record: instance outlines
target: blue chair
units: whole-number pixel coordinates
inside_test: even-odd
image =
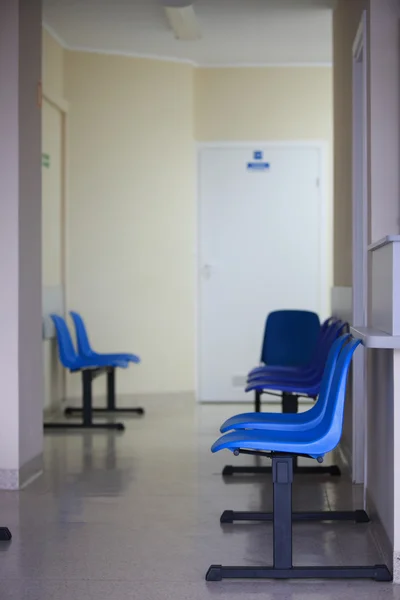
[[[270,313],[266,320],[260,358],[261,365],[297,368],[306,366],[311,360],[320,331],[320,323],[318,315],[314,312],[302,310],[279,310]],[[261,393],[255,392],[255,411],[259,412],[261,408]]]
[[[113,353],[99,354],[92,349],[86,327],[83,319],[81,315],[74,311],[69,311],[74,324],[76,335],[79,356],[93,360],[118,361],[131,362],[136,364],[140,363],[140,358],[134,354],[126,353]],[[131,413],[143,415],[145,411],[142,407],[117,407],[115,399],[116,395],[115,370],[109,372],[108,381],[107,406],[104,408],[94,408],[93,411],[99,413]],[[78,410],[76,409],[69,409],[69,415]]]
[[[74,324],[76,334],[78,351],[80,356],[90,358],[103,358],[106,360],[119,360],[136,363],[136,364],[140,363],[140,358],[136,355],[129,353],[98,353],[93,350],[90,344],[88,333],[83,319],[81,315],[74,311],[69,311]]]
[[[248,375],[248,381],[266,376],[268,377],[272,375],[285,376],[290,376],[294,377],[299,375],[303,377],[314,373],[317,365],[321,362],[321,354],[326,354],[326,347],[329,346],[329,337],[331,336],[331,332],[342,323],[335,319],[328,319],[322,324],[313,353],[311,361],[305,366],[296,367],[261,365],[251,370]]]
[[[251,391],[258,390],[261,392],[271,389],[276,389],[276,384],[273,388],[269,388],[269,383],[278,384],[281,382],[295,388],[298,383],[302,388],[309,387],[307,395],[312,397],[318,394],[327,358],[332,345],[337,338],[348,328],[348,324],[338,321],[327,328],[322,341],[318,349],[318,354],[315,358],[314,364],[306,369],[288,373],[286,371],[276,372],[271,372],[265,368],[264,370],[252,375],[248,380],[246,391]]]
[[[379,581],[390,581],[392,577],[387,565],[382,565],[351,567],[347,566],[327,567],[294,567],[292,560],[292,523],[294,515],[292,508],[293,461],[295,457],[306,456],[322,462],[325,455],[333,450],[338,444],[342,434],[347,375],[353,354],[360,343],[360,340],[352,340],[342,349],[337,361],[330,388],[327,381],[331,375],[328,365],[324,377],[324,389],[328,389],[327,398],[322,398],[326,403],[326,409],[320,422],[314,428],[294,430],[240,430],[228,433],[219,438],[211,447],[213,453],[227,448],[236,455],[249,454],[272,458],[273,484],[273,541],[274,559],[272,567],[247,566],[243,567],[212,565],[206,575],[206,581],[220,581],[224,579],[343,579],[373,579]]]
[[[64,414],[71,414],[74,412],[82,413],[82,421],[79,423],[74,423],[68,422],[64,423],[52,422],[43,424],[45,429],[75,429],[79,428],[92,429],[112,429],[122,431],[125,426],[121,423],[93,423],[92,388],[93,379],[102,374],[107,374],[108,383],[112,382],[114,377],[115,368],[127,368],[129,362],[120,360],[112,360],[99,357],[95,358],[82,357],[77,354],[67,325],[64,319],[58,315],[53,314],[51,317],[55,327],[58,345],[59,358],[61,363],[64,367],[74,373],[78,372],[82,372],[82,408],[78,409],[66,408]],[[112,393],[112,390],[108,384],[108,394]]]
[[[298,400],[301,396],[314,398],[318,396],[323,377],[325,365],[331,347],[334,342],[348,326],[346,322],[337,321],[327,327],[324,337],[324,346],[320,351],[315,369],[310,371],[311,375],[301,379],[299,374],[296,379],[293,375],[289,377],[282,375],[280,379],[276,376],[266,379],[260,379],[256,378],[247,385],[246,391],[255,391],[259,394],[273,391],[283,393],[283,414],[296,414],[298,410]],[[224,477],[236,474],[265,474],[271,472],[271,467],[257,466],[240,466],[226,465],[221,473]],[[295,472],[304,474],[340,476],[341,472],[337,465],[321,466],[316,467],[310,466],[298,466],[295,459]]]
[[[231,430],[244,429],[280,429],[293,430],[313,428],[320,422],[324,415],[327,404],[328,395],[334,371],[340,353],[344,345],[350,340],[350,334],[344,334],[337,339],[332,345],[327,360],[318,400],[312,408],[302,413],[261,413],[253,412],[240,414],[230,418],[222,424],[220,429],[221,433],[225,433]]]
[[[328,329],[338,321],[337,319],[331,317],[323,322],[320,328],[317,338],[316,343],[309,362],[307,365],[295,366],[279,365],[261,364],[250,371],[247,377],[250,379],[254,376],[264,372],[271,373],[285,373],[289,374],[306,373],[314,368],[315,361],[318,357],[321,348],[324,344]]]

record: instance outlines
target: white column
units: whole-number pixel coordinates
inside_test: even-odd
[[[41,302],[41,113],[38,103],[38,86],[41,76],[41,0],[5,0],[0,3],[0,432],[0,489],[16,489],[41,469],[43,438],[43,392]]]

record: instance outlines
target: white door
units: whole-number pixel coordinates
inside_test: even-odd
[[[198,400],[203,401],[240,401],[253,399],[243,392],[246,374],[259,360],[264,325],[267,314],[276,309],[306,309],[321,313],[323,289],[321,280],[323,229],[319,179],[321,154],[317,147],[261,146],[251,149],[246,147],[202,148],[199,152],[199,292],[198,355]]]

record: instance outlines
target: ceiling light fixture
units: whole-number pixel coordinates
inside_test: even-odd
[[[182,6],[182,2],[175,4],[171,1],[167,0],[168,5],[164,4],[164,8],[168,20],[171,27],[174,32],[175,36],[178,40],[193,41],[201,39],[201,33],[198,21],[194,9],[193,4],[186,4]]]

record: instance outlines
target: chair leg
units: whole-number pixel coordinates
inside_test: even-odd
[[[103,408],[92,407],[92,413],[132,413],[142,415],[146,412],[142,407],[126,407],[120,408],[116,406],[116,369],[113,367],[107,371],[107,406]],[[69,407],[65,409],[65,415],[71,415],[81,413],[84,409]]]
[[[92,392],[93,373],[90,369],[82,370],[82,386],[83,408],[78,411],[82,413],[82,423],[44,423],[44,429],[103,429],[123,431],[125,427],[123,423],[93,423]]]
[[[284,456],[282,457],[274,457],[272,461],[273,483],[273,511],[274,515],[273,524],[273,555],[274,567],[277,569],[292,569],[292,493],[293,471],[293,456]]]
[[[255,391],[255,392],[254,411],[257,413],[261,412],[261,400],[262,392],[258,390]]]
[[[82,370],[82,382],[83,404],[83,424],[85,427],[89,427],[93,424],[92,417],[92,380],[93,382],[92,372],[89,370]]]
[[[325,579],[373,579],[377,581],[392,581],[392,576],[386,565],[382,565],[351,567],[312,567],[293,567],[292,560],[292,499],[293,455],[274,455],[272,463],[274,495],[273,536],[273,565],[264,567],[233,566],[211,565],[206,574],[206,581],[220,581],[224,579],[304,579],[308,578]]]
[[[0,527],[0,542],[10,541],[12,539],[12,535],[10,531],[7,527]]]
[[[352,511],[327,511],[305,512],[292,512],[292,522],[316,521],[318,522],[325,521],[351,521],[357,523],[366,523],[370,522],[369,517],[365,510],[360,509]],[[235,522],[250,521],[257,521],[268,522],[273,521],[273,512],[255,512],[237,511],[225,510],[222,514],[220,518],[221,523],[231,524]]]

